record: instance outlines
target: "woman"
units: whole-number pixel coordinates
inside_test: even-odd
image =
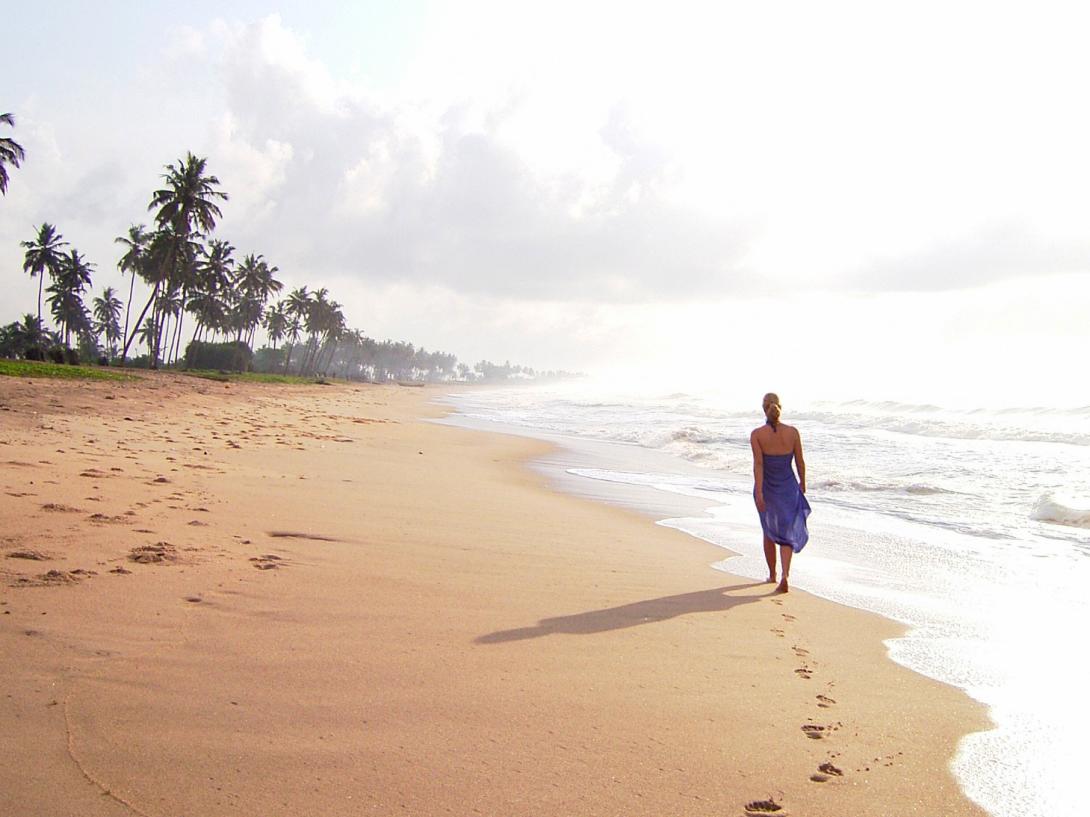
[[[781,406],[777,394],[769,393],[763,397],[763,408],[767,423],[751,432],[751,444],[754,460],[754,496],[764,535],[764,552],[769,571],[768,583],[776,582],[776,546],[780,547],[781,579],[776,592],[788,592],[788,577],[792,555],[802,550],[808,540],[806,521],[811,509],[805,497],[806,485],[805,465],[800,435],[794,427],[780,423]],[[793,457],[798,471],[797,480],[791,464]]]

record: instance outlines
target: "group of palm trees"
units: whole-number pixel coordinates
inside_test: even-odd
[[[276,276],[280,270],[253,252],[237,260],[235,247],[226,240],[210,237],[222,215],[217,202],[228,199],[217,178],[207,172],[206,159],[190,155],[166,167],[163,187],[153,193],[148,211],[155,211],[154,226],[135,225],[115,241],[125,248],[117,267],[131,278],[127,303],[109,286],[87,309],[82,298],[90,285],[94,265],[67,243],[54,224],[42,223],[33,238],[24,242],[24,272],[39,279],[38,313],[4,329],[28,346],[41,345],[51,339],[42,319],[43,292],[58,330],[54,340],[68,348],[74,335],[85,349],[101,350],[107,358],[125,364],[135,341],[146,349],[146,362],[151,368],[183,362],[183,326],[186,313],[194,318],[190,350],[202,343],[232,342],[252,349],[258,327],[265,329],[276,366],[282,371],[309,374],[339,369],[349,376],[453,375],[457,370],[454,356],[414,349],[411,344],[376,344],[357,330],[349,331],[341,305],[331,299],[327,289],[298,288],[269,307],[268,302],[284,288]],[[141,278],[151,293],[131,324],[136,278]],[[22,159],[22,148],[4,145],[5,154]],[[10,114],[2,120],[12,125]]]
[[[331,299],[327,289],[300,287],[269,306],[269,300],[284,288],[276,276],[279,270],[259,254],[247,254],[238,262],[233,244],[211,236],[222,214],[217,203],[228,199],[217,178],[207,172],[206,160],[190,154],[165,168],[162,187],[153,193],[148,209],[155,212],[153,228],[136,224],[115,241],[125,248],[117,267],[131,278],[126,303],[108,286],[87,310],[83,298],[90,286],[94,265],[67,243],[55,225],[43,222],[32,239],[20,243],[25,250],[23,270],[39,282],[37,314],[27,313],[22,321],[0,327],[0,356],[52,357],[70,362],[81,357],[129,365],[201,365],[200,352],[208,346],[234,345],[260,370],[307,375],[321,373],[371,380],[503,379],[535,376],[531,369],[482,361],[471,369],[452,354],[428,351],[400,341],[378,342],[347,326],[341,305]],[[18,167],[25,156],[22,147],[9,138],[0,138],[0,193],[7,193],[7,165]],[[148,299],[130,324],[137,277],[151,290]],[[184,318],[188,313],[195,320],[186,353],[182,351]],[[57,331],[47,329],[42,318],[43,294],[47,300]],[[251,354],[259,326],[264,329],[270,346]],[[137,341],[147,353],[129,361],[130,350]],[[0,123],[15,126],[12,114],[1,114]],[[72,337],[77,338],[80,354],[71,352]]]

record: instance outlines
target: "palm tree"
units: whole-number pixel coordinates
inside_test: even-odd
[[[274,350],[279,342],[287,333],[289,326],[289,319],[284,301],[279,301],[266,311],[264,322],[264,327]]]
[[[121,302],[112,287],[106,287],[101,296],[93,299],[93,310],[96,334],[104,335],[106,343],[108,355],[111,359],[115,357],[117,342],[122,336],[120,321]]]
[[[39,280],[38,307],[38,320],[41,321],[42,292],[45,272],[49,272],[51,279],[55,279],[64,265],[64,256],[60,250],[68,244],[50,223],[42,223],[34,240],[21,242],[21,246],[26,249],[23,267],[24,272],[28,272],[32,278],[37,276]]]
[[[223,328],[228,302],[231,297],[231,283],[234,277],[235,262],[232,256],[235,248],[227,241],[213,238],[206,247],[202,246],[194,271],[193,280],[188,288],[185,309],[196,318],[196,324],[186,356],[185,367],[192,365],[192,343],[198,341],[205,330],[212,329],[214,334]]]
[[[91,323],[82,300],[82,294],[91,283],[91,274],[94,265],[86,261],[77,250],[72,249],[69,255],[65,257],[61,271],[47,291],[51,293],[49,300],[53,315],[60,326],[65,346],[69,346],[70,336],[73,331],[79,333],[89,330]]]
[[[339,341],[346,331],[346,321],[340,304],[330,301],[323,317],[322,326],[324,333],[323,345],[328,351],[324,366],[319,367],[319,371],[324,373],[330,371]]]
[[[145,344],[148,350],[149,365],[155,364],[152,358],[157,330],[154,319],[149,316],[145,321],[142,327],[138,331],[138,335],[141,342]]]
[[[238,340],[242,339],[243,332],[247,332],[247,343],[252,346],[253,338],[257,325],[261,322],[264,305],[271,295],[281,291],[283,284],[272,276],[278,272],[278,268],[267,263],[262,255],[249,254],[245,257],[237,272],[234,282],[235,289],[239,294],[238,308],[239,332]]]
[[[225,240],[213,239],[209,243],[207,248],[203,248],[196,269],[195,280],[191,289],[196,294],[205,294],[215,297],[225,306],[230,297],[232,283],[235,278],[235,269],[236,263],[233,257],[235,247]]]
[[[305,330],[309,336],[300,367],[300,374],[310,371],[312,366],[316,364],[316,357],[320,347],[320,336],[323,332],[329,304],[327,288],[321,288],[313,293],[307,305],[307,310],[303,320]]]
[[[292,345],[289,349],[284,370],[286,374],[289,370],[290,360],[303,329],[306,318],[310,308],[310,297],[305,286],[292,290],[287,299],[286,310],[290,318],[288,333]]]
[[[158,295],[161,283],[176,274],[176,268],[180,259],[195,260],[196,256],[191,247],[191,237],[194,232],[209,234],[214,228],[217,220],[222,214],[215,200],[227,200],[227,194],[217,189],[220,183],[217,177],[206,174],[206,160],[188,153],[185,160],[179,160],[177,165],[167,165],[163,175],[166,185],[153,193],[148,210],[158,209],[155,220],[166,243],[165,251],[160,261],[160,272],[150,297],[137,321],[139,325]],[[123,352],[124,356],[135,335],[127,338]],[[152,366],[157,363],[153,354]]]
[[[10,164],[15,167],[19,167],[25,156],[25,152],[19,144],[9,137],[0,137],[0,193],[6,194],[9,177],[6,165]],[[10,113],[0,114],[0,123],[14,127],[15,123],[14,114]]]
[[[155,305],[156,322],[158,329],[155,348],[156,359],[162,349],[162,340],[164,333],[167,338],[167,346],[162,355],[164,364],[169,365],[174,344],[171,332],[171,321],[174,321],[174,333],[177,333],[179,319],[182,312],[184,302],[181,291],[174,285],[161,291]]]
[[[283,373],[288,373],[292,354],[302,332],[303,327],[300,318],[294,314],[288,311],[284,337],[290,343],[283,367]]]
[[[131,277],[129,294],[125,308],[125,320],[121,338],[127,337],[128,333],[131,303],[133,295],[135,280],[138,274],[143,277],[147,260],[147,253],[151,238],[144,224],[130,226],[127,237],[123,236],[115,238],[115,242],[123,245],[128,248],[118,263],[118,268],[122,273],[129,272]],[[124,365],[124,355],[121,363]]]
[[[32,313],[25,313],[22,322],[14,322],[0,329],[0,357],[24,357],[36,359],[44,359],[44,349],[50,345],[51,339],[48,332],[44,330],[39,319]]]

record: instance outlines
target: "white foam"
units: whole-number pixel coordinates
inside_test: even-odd
[[[1039,498],[1030,518],[1040,521],[1067,526],[1083,528],[1090,528],[1090,509],[1074,507],[1066,503],[1074,501],[1066,498],[1061,502],[1053,493],[1046,493]]]

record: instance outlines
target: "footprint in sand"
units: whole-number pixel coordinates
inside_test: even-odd
[[[284,538],[303,539],[327,542],[338,542],[343,541],[333,537],[321,534],[306,532],[280,531],[268,531],[267,535],[274,538]]]
[[[826,727],[821,725],[811,724],[804,724],[801,728],[804,733],[808,738],[817,740],[825,738]]]
[[[31,578],[23,577],[16,578],[16,586],[55,586],[76,584],[86,577],[97,575],[96,572],[80,568],[71,571],[51,570]]]
[[[835,700],[829,697],[822,694],[817,694],[816,698],[818,702],[818,706],[822,708],[828,708],[836,704]]]
[[[769,799],[752,801],[747,803],[744,808],[747,815],[757,815],[776,814],[783,811],[783,806],[778,803],[771,797],[767,798]]]
[[[796,620],[796,617],[790,614],[785,613],[781,614],[785,621],[792,622]]]
[[[88,521],[98,524],[126,524],[130,521],[124,517],[126,516],[111,516],[100,513],[94,513],[88,517]]]
[[[812,670],[806,667],[802,667],[794,670],[795,674],[801,678],[806,680],[810,680],[812,676]]]
[[[831,776],[843,776],[843,771],[839,768],[830,762],[824,762],[818,768],[818,772]]]
[[[255,568],[262,570],[277,569],[283,566],[281,557],[271,554],[266,554],[256,557],[251,557],[249,560]]]
[[[59,503],[46,503],[41,506],[42,510],[51,512],[68,513],[77,513],[82,511],[78,508],[69,506]]]
[[[128,557],[130,561],[143,564],[169,564],[177,561],[177,552],[174,546],[166,542],[159,542],[153,545],[142,546],[131,549]]]
[[[809,655],[809,651],[796,645],[792,647],[794,653],[799,657],[804,657]]]
[[[53,558],[39,551],[31,550],[16,550],[6,554],[7,558],[12,558],[36,561],[47,561]]]
[[[778,637],[783,638],[785,637],[785,632],[781,629],[777,628],[773,628],[769,631],[773,633]]]

